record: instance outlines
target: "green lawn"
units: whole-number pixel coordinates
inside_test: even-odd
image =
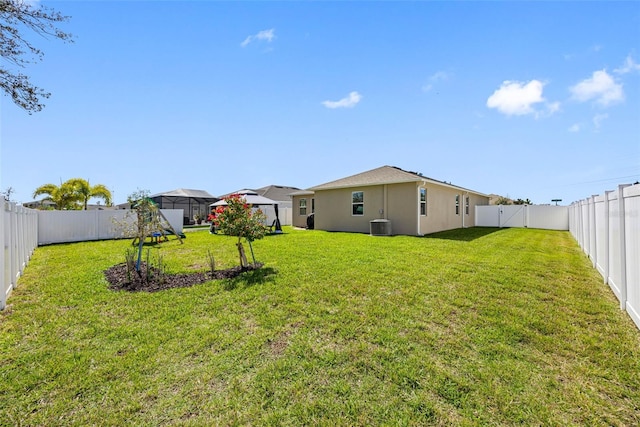
[[[103,241],[40,247],[0,316],[0,425],[274,425],[368,426],[377,425],[640,425],[640,334],[568,232],[521,229],[466,229],[422,237],[372,237],[368,235],[285,229],[285,233],[254,242],[255,254],[266,267],[231,280],[151,293],[116,292],[109,290],[102,271],[123,260],[129,241]],[[161,252],[169,272],[207,271],[207,250],[214,254],[219,269],[238,264],[234,238],[202,232],[189,233],[182,246],[175,240],[151,247],[151,252]]]

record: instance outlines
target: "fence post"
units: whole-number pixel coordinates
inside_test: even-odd
[[[16,211],[17,215],[18,225],[18,239],[19,269],[18,275],[22,275],[23,272],[28,260],[26,238],[27,213],[26,209],[22,206],[18,206]]]
[[[586,221],[585,222],[585,239],[586,239],[585,243],[586,247],[585,248],[587,256],[591,258],[591,243],[592,239],[591,230],[592,225],[591,208],[591,199],[589,196],[586,200],[585,217]]]
[[[10,241],[10,276],[11,284],[12,288],[15,288],[17,283],[18,267],[17,239],[17,235],[16,231],[18,226],[18,220],[16,210],[16,205],[12,203],[9,203],[10,227],[10,231],[9,235]]]
[[[584,215],[585,207],[587,203],[587,199],[585,199],[580,201],[580,245],[585,254],[589,255],[589,240],[587,234],[589,227],[589,218],[585,218],[585,213]]]
[[[605,259],[603,268],[604,272],[604,284],[608,284],[609,280],[610,272],[610,264],[611,260],[610,253],[611,248],[610,247],[610,200],[609,196],[614,192],[612,191],[605,191],[604,196],[604,222],[605,226],[604,233],[604,253]]]
[[[596,199],[597,195],[592,195],[590,198],[590,203],[591,201],[589,216],[590,214],[590,233],[593,233],[590,236],[590,254],[592,258],[592,263],[593,267],[597,269],[597,245],[598,241],[597,228],[596,205]]]
[[[625,223],[626,216],[625,214],[624,189],[627,185],[623,184],[618,186],[618,198],[619,216],[620,248],[620,290],[620,310],[626,310],[627,292],[627,287],[626,266],[627,262],[626,258]]]
[[[7,291],[7,284],[5,281],[5,259],[7,251],[7,247],[5,237],[5,201],[3,197],[0,197],[0,244],[2,248],[2,254],[0,254],[0,310],[2,310],[6,307]]]

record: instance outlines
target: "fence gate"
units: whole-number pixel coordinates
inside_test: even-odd
[[[489,206],[476,206],[476,226],[485,227],[496,227],[505,228],[509,227],[549,229],[554,230],[569,230],[569,212],[568,207],[564,206],[532,205],[493,205]]]

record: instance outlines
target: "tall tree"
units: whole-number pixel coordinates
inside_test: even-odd
[[[52,184],[46,184],[39,187],[33,193],[34,198],[41,195],[48,195],[41,200],[51,201],[55,204],[55,208],[59,210],[66,209],[87,209],[88,200],[92,198],[99,198],[105,200],[105,205],[110,206],[112,199],[111,193],[105,185],[99,184],[91,186],[88,181],[81,178],[73,178],[64,182],[59,186]]]
[[[89,181],[81,178],[74,178],[67,181],[73,188],[75,192],[81,200],[83,204],[84,210],[87,210],[88,201],[92,198],[98,198],[104,200],[106,206],[111,206],[112,195],[109,189],[104,184],[98,184],[94,186],[90,185]]]
[[[53,38],[68,42],[72,42],[72,35],[59,29],[56,25],[70,20],[69,18],[52,9],[37,3],[24,0],[0,0],[0,56],[8,63],[12,64],[20,69],[31,63],[41,61],[45,54],[31,42],[27,34],[33,32],[45,38]],[[0,86],[6,95],[11,96],[15,104],[27,111],[29,114],[40,111],[44,106],[41,100],[51,97],[49,93],[31,83],[28,76],[16,70],[12,70],[2,65],[0,69]]]
[[[80,200],[73,186],[67,182],[66,182],[57,187],[55,184],[44,184],[36,189],[33,194],[33,199],[41,195],[47,195],[41,201],[48,201],[53,202],[56,210],[71,209],[78,209]]]

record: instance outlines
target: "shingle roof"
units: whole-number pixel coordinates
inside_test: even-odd
[[[309,190],[320,190],[359,186],[390,184],[409,182],[418,182],[426,179],[416,173],[408,172],[393,166],[383,166],[378,168],[340,179],[316,186],[310,188]]]
[[[405,183],[408,182],[429,182],[460,189],[482,195],[484,194],[445,182],[426,177],[419,173],[406,171],[394,166],[383,166],[378,168],[367,171],[323,184],[309,188],[312,191],[364,186]]]

